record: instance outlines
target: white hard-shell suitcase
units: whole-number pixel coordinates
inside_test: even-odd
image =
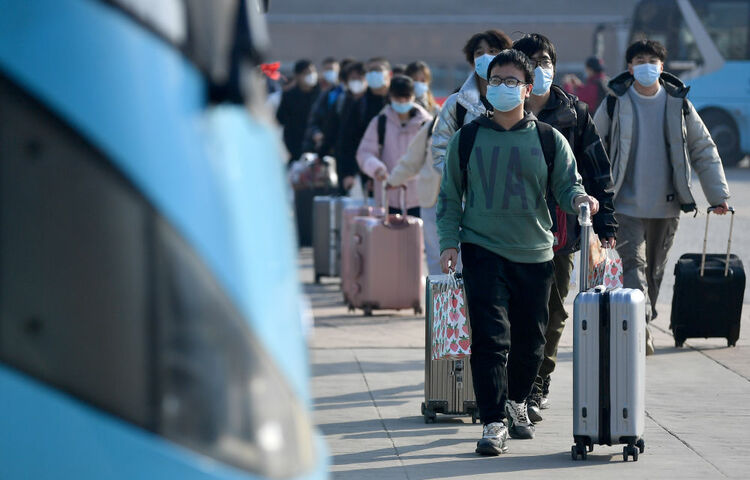
[[[575,444],[570,451],[574,460],[580,456],[583,460],[595,445],[612,445],[623,444],[623,458],[626,462],[630,456],[636,461],[645,448],[643,437],[645,418],[645,298],[641,290],[621,288],[608,291],[602,285],[586,291],[589,232],[591,225],[587,205],[582,211],[580,278],[581,290],[574,301],[573,392],[573,431]]]

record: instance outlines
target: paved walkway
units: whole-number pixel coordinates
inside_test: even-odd
[[[425,424],[419,410],[423,397],[424,320],[410,313],[384,312],[368,318],[345,312],[337,279],[313,286],[310,249],[300,253],[300,272],[314,309],[315,325],[311,341],[311,352],[316,423],[325,436],[331,450],[333,478],[348,479],[397,479],[498,478],[498,473],[522,472],[524,478],[747,478],[750,467],[750,300],[746,293],[743,317],[744,328],[737,348],[727,348],[724,339],[688,340],[687,348],[676,349],[667,328],[672,286],[671,266],[666,273],[654,331],[657,353],[647,359],[646,452],[635,462],[622,463],[622,447],[596,447],[585,462],[571,460],[572,428],[572,333],[567,328],[561,342],[558,370],[553,374],[550,409],[544,411],[546,419],[538,425],[536,440],[510,440],[508,454],[498,457],[480,457],[473,453],[476,440],[481,436],[481,428],[466,417],[438,416],[438,424]],[[731,185],[742,213],[737,216],[735,243],[745,261],[750,227],[750,174],[740,171]],[[703,220],[684,216],[669,266],[680,253],[700,250]]]

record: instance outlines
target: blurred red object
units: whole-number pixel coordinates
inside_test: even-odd
[[[279,80],[281,75],[279,71],[281,63],[280,62],[271,63],[261,64],[261,69],[264,74],[269,78],[274,81]]]

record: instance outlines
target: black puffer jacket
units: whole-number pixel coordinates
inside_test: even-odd
[[[557,85],[552,85],[550,97],[547,103],[537,116],[539,120],[551,125],[561,132],[568,141],[576,159],[578,171],[582,177],[586,192],[596,198],[600,205],[599,211],[593,218],[594,231],[602,238],[616,237],[617,223],[614,217],[613,194],[613,186],[609,160],[586,104],[573,95],[567,93]],[[571,249],[563,249],[558,253],[571,253]]]

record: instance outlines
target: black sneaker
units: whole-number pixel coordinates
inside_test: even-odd
[[[508,451],[507,445],[508,431],[506,425],[502,422],[494,422],[484,426],[482,438],[477,442],[476,453],[483,455],[497,456]]]
[[[541,393],[532,393],[532,395],[528,398],[527,403],[527,411],[528,417],[531,422],[535,424],[540,422],[544,419],[541,413],[540,403],[542,398]]]
[[[538,406],[542,409],[548,409],[550,405],[548,397],[549,397],[550,377],[543,378],[542,389],[542,394],[541,399]]]
[[[535,428],[528,416],[526,401],[523,401],[518,403],[508,399],[505,406],[506,415],[509,423],[508,426],[510,437],[516,439],[534,439]]]

